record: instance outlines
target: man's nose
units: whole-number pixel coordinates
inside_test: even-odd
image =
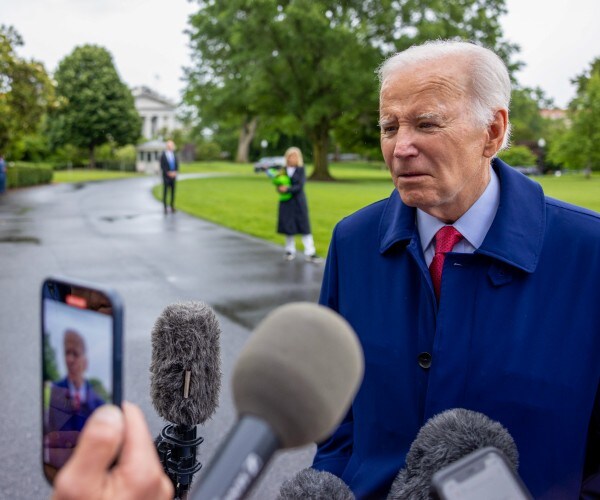
[[[394,156],[398,158],[404,158],[418,155],[418,150],[414,144],[413,135],[408,131],[401,129],[399,129],[396,137],[396,141],[394,149]]]

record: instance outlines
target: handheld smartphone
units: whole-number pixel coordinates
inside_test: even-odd
[[[56,474],[73,453],[79,435],[87,419],[94,410],[106,403],[120,405],[122,397],[122,339],[123,307],[121,299],[115,291],[96,285],[62,278],[48,278],[43,282],[41,294],[42,376],[41,384],[42,418],[42,458],[44,474],[51,485]]]
[[[487,447],[475,451],[434,474],[432,484],[434,490],[440,500],[529,500],[533,498],[516,473],[512,470],[503,454],[495,448]]]

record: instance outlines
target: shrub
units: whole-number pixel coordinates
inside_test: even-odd
[[[54,170],[65,170],[69,168],[80,168],[86,166],[88,161],[87,152],[81,149],[71,145],[66,145],[57,149],[50,158],[54,164]]]
[[[126,162],[135,164],[136,163],[137,153],[135,145],[127,145],[116,149],[115,154],[115,159]]]
[[[9,164],[7,170],[7,187],[12,188],[30,186],[42,184],[47,184],[52,181],[53,173],[51,165],[42,163],[30,163],[18,162],[13,164]]]
[[[196,144],[196,159],[199,161],[204,161],[217,160],[221,158],[221,149],[219,145],[215,142],[211,141],[203,141]]]
[[[499,153],[499,158],[512,166],[533,166],[537,164],[537,158],[527,146],[519,145],[515,145],[506,150]]]
[[[115,171],[119,171],[132,172],[136,171],[135,161],[131,162],[130,161],[112,160],[105,160],[101,161],[96,161],[96,169]]]

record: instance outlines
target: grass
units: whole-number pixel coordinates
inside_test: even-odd
[[[535,180],[541,184],[546,195],[580,206],[588,208],[600,213],[600,174],[595,173],[591,179],[587,179],[581,174],[570,174],[559,177],[546,176],[544,177],[536,177]]]
[[[231,176],[188,180],[177,183],[177,207],[191,214],[281,245],[285,242],[283,236],[276,233],[278,198],[273,186],[264,174],[255,174],[251,165],[233,165],[229,163],[194,163],[183,167],[181,172],[211,172],[232,174]],[[333,228],[338,221],[362,207],[388,196],[394,188],[383,163],[352,162],[331,165],[331,173],[341,182],[308,182],[305,189],[308,200],[311,223],[318,254],[326,254]],[[596,174],[590,181],[577,173],[560,177],[534,177],[542,185],[546,194],[600,212],[600,176]],[[154,191],[154,195],[160,199],[162,191],[159,185]]]
[[[278,197],[272,184],[265,174],[255,174],[250,164],[239,165],[226,162],[201,162],[182,165],[181,173],[207,173],[230,174],[224,177],[181,180],[177,184],[176,203],[178,208],[193,215],[283,246],[284,237],[276,233]],[[389,175],[383,163],[343,162],[331,165],[331,172],[339,182],[308,182],[305,189],[308,200],[311,224],[318,254],[326,255],[333,228],[338,221],[362,207],[389,196],[393,188]],[[558,177],[534,177],[542,186],[547,195],[600,212],[600,175],[596,173],[590,181],[580,174],[569,174]],[[145,174],[126,172],[81,169],[54,171],[54,182],[80,182],[134,177]],[[162,198],[162,188],[159,184],[152,190],[157,200]],[[307,175],[311,173],[311,167],[307,166]]]
[[[55,170],[53,174],[53,183],[66,183],[85,182],[103,180],[109,180],[136,177],[144,174],[132,172],[126,172],[84,168],[81,169]]]
[[[188,180],[177,182],[176,204],[178,208],[193,215],[283,246],[284,236],[276,233],[278,196],[267,175],[254,173],[251,165],[233,165],[229,163],[195,163],[182,167],[182,173],[227,173],[231,176]],[[353,163],[332,166],[331,171],[340,182],[308,182],[305,188],[309,206],[310,219],[317,252],[323,255],[327,252],[333,226],[343,217],[372,202],[387,197],[393,188],[390,178],[382,163]],[[158,186],[154,188],[154,196],[161,200],[162,188]],[[311,170],[308,166],[306,174],[310,175]]]

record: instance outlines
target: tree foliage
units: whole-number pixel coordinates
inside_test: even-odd
[[[53,114],[51,131],[53,140],[56,145],[70,144],[85,148],[89,151],[91,167],[95,166],[94,151],[97,146],[110,142],[119,145],[134,143],[141,134],[141,119],[135,108],[133,96],[128,88],[121,80],[115,68],[111,54],[104,48],[93,45],[85,45],[77,48],[60,62],[55,75],[60,106]]]
[[[33,60],[29,61],[19,57],[16,52],[17,47],[23,46],[23,40],[14,28],[0,25],[0,152],[11,151],[19,140],[25,135],[35,133],[43,116],[54,101],[54,87],[42,64]]]
[[[42,376],[44,381],[57,381],[60,377],[60,373],[58,367],[56,352],[52,346],[50,340],[50,336],[48,333],[44,333],[43,352],[43,372]]]
[[[518,87],[512,90],[510,106],[511,138],[511,142],[514,144],[536,143],[539,139],[547,136],[550,124],[548,119],[544,118],[540,113],[541,109],[549,108],[553,106],[552,101],[545,96],[543,91],[540,87],[534,88]]]
[[[567,129],[552,142],[548,157],[554,163],[562,164],[568,168],[594,170],[600,170],[600,112],[600,58],[596,58],[587,70],[571,81],[577,86],[576,96],[569,105],[568,114],[571,124]]]
[[[508,149],[500,152],[498,156],[507,163],[512,166],[532,166],[537,164],[538,160],[536,156],[527,146],[521,145],[514,145]]]
[[[330,178],[327,166],[327,154],[330,148],[330,132],[337,128],[340,140],[347,144],[348,132],[355,123],[355,139],[377,136],[377,84],[374,72],[385,56],[419,42],[436,38],[464,38],[476,41],[495,49],[507,62],[516,48],[502,40],[499,18],[505,11],[504,0],[463,0],[459,3],[436,0],[337,0],[231,0],[224,2],[213,0],[198,0],[198,13],[191,15],[189,32],[193,54],[193,66],[188,69],[186,100],[206,123],[223,125],[237,122],[241,127],[254,119],[277,118],[288,127],[284,132],[288,136],[303,135],[313,143],[314,177],[322,179]]]

